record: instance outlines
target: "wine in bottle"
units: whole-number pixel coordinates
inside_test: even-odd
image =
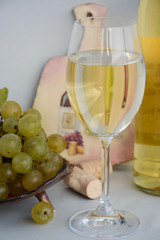
[[[141,189],[145,191],[156,195],[160,195],[160,0],[140,0],[138,7],[137,21],[141,44],[144,56],[145,63],[146,69],[146,81],[144,97],[140,109],[135,118],[135,141],[134,154],[135,158],[133,171],[134,175],[134,181],[137,186]]]

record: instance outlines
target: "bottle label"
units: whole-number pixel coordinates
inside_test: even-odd
[[[67,133],[73,133],[74,131],[79,129],[79,122],[74,112],[71,107],[65,107],[61,106],[60,108],[59,115],[59,132],[63,135]]]

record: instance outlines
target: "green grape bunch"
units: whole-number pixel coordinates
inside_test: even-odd
[[[11,100],[7,100],[8,94],[8,88],[0,89],[0,202],[13,196],[17,196],[29,191],[35,190],[48,179],[55,177],[64,164],[63,158],[60,154],[66,147],[65,138],[58,134],[51,134],[47,136],[41,124],[41,114],[37,109],[29,108],[23,112],[21,106],[16,102]],[[48,223],[53,217],[53,212],[52,207],[45,203],[41,203],[34,206],[32,210],[32,219],[38,223]]]

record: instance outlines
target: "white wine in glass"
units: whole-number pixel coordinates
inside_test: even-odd
[[[102,191],[99,203],[95,209],[91,209],[79,212],[70,218],[69,223],[70,228],[75,232],[86,237],[99,238],[113,238],[125,236],[135,231],[139,225],[139,220],[133,214],[123,211],[115,210],[110,202],[109,191],[109,149],[111,141],[115,136],[127,127],[139,109],[144,94],[145,78],[145,72],[144,61],[140,46],[135,22],[121,18],[107,17],[91,17],[80,19],[75,21],[72,31],[68,54],[67,70],[66,74],[67,82],[67,90],[70,102],[72,107],[80,121],[90,132],[99,137],[102,148],[102,174],[101,179]]]

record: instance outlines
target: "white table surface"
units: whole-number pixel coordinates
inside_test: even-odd
[[[61,181],[46,191],[50,199],[50,200],[56,209],[56,212],[51,222],[45,225],[39,225],[33,222],[31,218],[31,208],[37,201],[36,197],[31,197],[22,201],[8,205],[0,206],[0,240],[10,240],[8,239],[17,240],[43,240],[41,239],[48,240],[52,239],[59,240],[82,240],[87,238],[77,235],[68,228],[68,218],[79,211],[97,206],[98,200],[90,200],[69,189],[62,181]],[[110,179],[110,192],[112,204],[116,208],[129,211],[135,214],[139,219],[141,223],[140,227],[136,233],[124,238],[130,240],[160,240],[160,197],[153,196],[142,192],[134,185],[132,175],[132,168],[130,164],[124,164],[115,167]]]

